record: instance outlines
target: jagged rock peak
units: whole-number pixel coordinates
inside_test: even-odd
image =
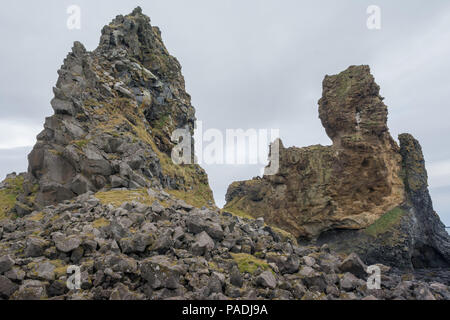
[[[39,134],[36,145],[29,156],[29,179],[40,187],[35,201],[45,205],[72,198],[88,191],[96,191],[106,188],[143,188],[151,186],[158,188],[190,192],[196,190],[207,196],[206,203],[213,202],[205,171],[196,165],[182,167],[173,165],[170,156],[174,144],[171,140],[172,131],[185,127],[193,134],[195,119],[195,110],[186,91],[180,64],[169,54],[162,41],[159,29],[151,26],[150,19],[138,8],[128,15],[116,17],[111,23],[103,28],[99,47],[91,53],[79,42],[75,42],[58,73],[59,77],[54,90],[55,98],[50,102],[56,114],[46,119],[44,131]]]
[[[404,174],[405,187],[409,193],[413,192],[414,193],[423,191],[428,188],[428,177],[422,150],[420,143],[410,134],[407,133],[399,135],[400,147],[401,147],[400,152],[402,154],[403,162],[403,167],[408,169]]]
[[[169,57],[169,54],[161,39],[161,33],[158,27],[152,27],[150,18],[142,13],[142,9],[138,7],[130,14],[125,16],[119,15],[108,25],[103,28],[99,46],[96,51],[103,52],[112,52],[120,54],[120,50],[126,50],[129,55],[139,61],[148,68],[151,65],[155,63],[154,59],[158,56],[162,54]]]

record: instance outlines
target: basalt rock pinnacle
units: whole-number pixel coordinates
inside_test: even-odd
[[[150,20],[139,8],[126,16],[119,15],[108,25],[103,28],[99,47],[90,53],[77,41],[58,72],[59,76],[54,92],[55,96],[51,103],[55,114],[45,120],[45,130],[39,134],[37,143],[29,156],[28,178],[38,189],[35,199],[37,205],[47,205],[73,198],[86,192],[112,188],[143,188],[150,187],[172,190],[197,198],[207,204],[212,205],[212,195],[205,172],[198,165],[174,166],[170,158],[171,151],[174,146],[170,136],[175,129],[186,128],[193,134],[195,118],[195,111],[191,104],[191,99],[186,90],[179,62],[169,54],[162,41],[160,30],[150,24]]]
[[[231,212],[243,212],[255,217],[263,217],[269,223],[289,231],[301,241],[327,243],[342,251],[355,250],[368,261],[402,265],[408,267],[414,264],[425,265],[433,260],[439,265],[447,265],[450,261],[448,246],[449,238],[432,207],[431,200],[428,193],[423,158],[418,142],[408,135],[400,136],[401,149],[390,135],[387,125],[388,110],[368,66],[352,66],[336,76],[326,76],[323,82],[323,95],[319,102],[319,115],[328,135],[333,141],[333,146],[315,146],[304,148],[285,148],[280,143],[280,169],[278,173],[247,181],[233,183],[228,189],[226,209]],[[428,257],[417,258],[422,247],[426,249]],[[404,227],[408,224],[418,230],[413,232]],[[398,226],[402,226],[402,231],[394,232]],[[387,248],[388,254],[379,254]]]

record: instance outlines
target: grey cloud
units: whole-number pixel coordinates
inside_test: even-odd
[[[25,148],[4,149],[0,149],[0,180],[3,180],[6,176],[8,174],[14,171],[14,172],[18,173],[26,171],[28,166],[27,158],[27,154],[31,151],[31,147],[23,147]]]

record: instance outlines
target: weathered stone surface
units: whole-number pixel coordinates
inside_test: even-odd
[[[55,98],[50,102],[56,114],[46,119],[43,132],[38,135],[38,140],[29,156],[28,180],[38,185],[36,200],[38,206],[58,203],[89,191],[97,191],[106,187],[144,188],[149,187],[176,189],[190,194],[206,204],[213,201],[206,173],[196,164],[181,168],[172,163],[170,156],[175,143],[170,139],[174,129],[187,128],[189,134],[193,135],[195,115],[190,96],[186,93],[184,80],[179,62],[171,56],[162,41],[159,29],[152,26],[148,17],[137,10],[128,15],[116,17],[111,23],[103,28],[99,47],[90,53],[81,43],[76,41],[58,73],[59,77],[54,90]],[[29,213],[25,206],[16,206],[21,216]]]
[[[272,255],[267,255],[267,261],[275,263],[278,269],[281,273],[286,273],[291,274],[296,273],[299,269],[300,264],[300,260],[296,256],[292,255],[288,256],[282,255],[274,255],[270,254]]]
[[[56,247],[59,251],[66,253],[70,252],[74,250],[80,246],[82,242],[80,238],[76,236],[72,236],[66,237],[62,234],[55,234],[53,237]]]
[[[27,244],[24,253],[26,257],[38,257],[43,255],[44,251],[48,245],[48,242],[40,238],[36,237],[29,237],[27,240]]]
[[[116,288],[112,291],[110,298],[110,300],[123,301],[121,300],[129,301],[138,300],[142,300],[144,299],[143,295],[130,291],[126,286],[122,284],[118,284]]]
[[[188,231],[192,233],[196,234],[200,233],[204,231],[215,240],[222,240],[224,235],[222,227],[218,223],[211,221],[206,220],[204,217],[197,215],[193,215],[188,218],[187,223]]]
[[[26,280],[19,288],[11,297],[12,300],[42,300],[47,298],[46,287],[45,289],[46,284],[43,282],[35,280]]]
[[[264,215],[265,221],[289,231],[297,237],[313,238],[330,229],[361,229],[367,227],[388,211],[404,201],[403,183],[400,178],[401,158],[396,144],[389,134],[387,126],[387,109],[379,95],[379,90],[367,66],[352,67],[338,75],[325,78],[323,96],[319,104],[319,111],[322,122],[334,145],[329,147],[317,146],[305,148],[285,148],[280,141],[280,166],[278,174],[246,182],[238,182],[231,185],[227,194],[227,208],[242,210],[256,217]]]
[[[230,275],[230,282],[231,284],[240,288],[242,287],[243,283],[243,281],[242,276],[237,267],[233,267],[233,268]]]
[[[31,277],[35,277],[40,280],[45,280],[49,281],[54,280],[55,276],[55,266],[51,263],[49,261],[45,261],[43,262],[39,262],[34,265],[32,270],[31,271],[30,275]]]
[[[343,275],[343,276],[340,280],[340,286],[342,290],[349,291],[356,289],[360,284],[359,279],[352,274],[348,272]]]
[[[411,134],[403,134],[399,136],[401,149],[400,152],[402,156],[405,186],[407,192],[408,200],[412,202],[413,206],[411,214],[412,221],[405,225],[405,228],[410,228],[410,237],[414,239],[415,245],[412,254],[412,263],[416,268],[433,267],[450,267],[450,237],[436,212],[434,211],[432,201],[428,189],[428,178],[422,149],[418,141]]]
[[[368,66],[352,66],[340,74],[326,77],[323,82],[323,95],[319,102],[319,115],[328,135],[334,141],[332,146],[313,146],[305,148],[285,148],[279,139],[271,147],[271,155],[276,153],[279,144],[279,168],[278,173],[247,181],[233,183],[228,189],[225,210],[239,214],[243,212],[256,218],[263,217],[267,223],[291,232],[301,242],[306,243],[312,240],[321,245],[327,244],[334,249],[346,253],[357,252],[367,264],[382,263],[403,268],[450,265],[450,238],[432,207],[427,187],[427,177],[421,148],[417,141],[408,134],[400,135],[400,148],[390,135],[387,125],[387,108]]]
[[[7,278],[3,276],[0,276],[0,298],[7,299],[18,289],[18,286],[11,281]]]
[[[192,252],[197,255],[203,255],[210,251],[210,250],[214,249],[215,245],[214,241],[206,232],[202,232],[196,236],[196,240],[194,244],[192,246]]]
[[[15,263],[13,259],[8,255],[6,255],[1,257],[0,258],[0,274],[2,274],[8,271],[13,267]]]
[[[342,273],[346,273],[348,272],[360,278],[360,279],[364,279],[367,278],[367,267],[361,260],[357,254],[353,253],[352,253],[343,261],[339,267],[339,268]]]
[[[262,273],[261,274],[256,280],[257,284],[262,287],[266,288],[270,288],[272,289],[276,288],[277,284],[276,278],[274,276],[271,271],[266,271]]]
[[[159,289],[163,288],[172,289],[177,289],[179,286],[179,280],[181,272],[166,256],[156,256],[146,260],[141,263],[141,269],[142,277],[148,282],[152,289]]]
[[[152,249],[159,252],[159,253],[163,254],[165,253],[172,248],[174,243],[172,238],[170,234],[168,233],[164,233],[166,234],[163,234],[157,239],[153,248]]]

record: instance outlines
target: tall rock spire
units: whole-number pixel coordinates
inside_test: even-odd
[[[407,197],[412,206],[412,212],[415,222],[411,231],[414,241],[413,263],[418,267],[438,267],[450,265],[450,238],[444,226],[436,212],[434,211],[431,197],[428,188],[428,180],[427,171],[425,167],[425,161],[420,143],[411,134],[403,134],[399,136],[403,166],[403,172]]]
[[[399,137],[402,144],[401,150],[390,134],[387,124],[388,109],[379,93],[380,89],[371,74],[369,66],[352,66],[339,74],[325,77],[323,84],[323,95],[319,102],[319,116],[328,135],[334,141],[332,146],[315,146],[304,148],[280,148],[280,169],[278,173],[249,181],[235,182],[228,188],[226,211],[263,218],[268,222],[290,232],[299,240],[307,242],[327,243],[341,251],[356,251],[367,261],[373,263],[379,262],[404,267],[430,265],[450,265],[448,242],[448,237],[438,217],[433,211],[426,183],[426,173],[422,154],[417,142],[406,135]]]
[[[186,128],[193,134],[195,119],[195,112],[189,95],[185,90],[184,80],[179,62],[169,54],[162,41],[159,29],[151,26],[149,18],[143,14],[141,8],[137,8],[129,15],[116,17],[111,23],[103,28],[99,47],[92,52],[88,52],[81,43],[76,42],[58,72],[59,76],[54,92],[55,96],[51,103],[56,114],[46,119],[44,131],[39,134],[37,143],[29,156],[29,175],[31,180],[40,186],[36,199],[38,205],[45,205],[72,198],[88,191],[95,191],[106,188],[157,188],[174,189],[200,198],[205,204],[214,202],[206,174],[198,165],[177,166],[169,159],[174,144],[171,140],[171,133],[178,128]]]

